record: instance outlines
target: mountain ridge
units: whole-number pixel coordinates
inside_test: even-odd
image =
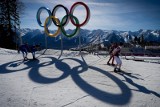
[[[60,34],[56,37],[51,37],[47,36],[48,49],[49,48],[60,48],[61,42],[61,37],[63,37],[63,43],[66,48],[70,48],[77,47],[79,44],[79,36],[81,37],[81,41],[82,45],[90,43],[96,44],[98,43],[107,42],[111,43],[116,42],[124,42],[126,43],[134,40],[136,36],[137,38],[141,37],[143,34],[144,40],[144,41],[151,42],[155,42],[160,43],[160,30],[145,30],[141,29],[137,31],[131,32],[133,31],[126,31],[108,30],[102,30],[100,29],[94,30],[80,29],[80,31],[78,35],[74,37],[70,38],[68,38]],[[43,30],[35,29],[24,28],[17,31],[18,34],[21,35],[23,42],[26,42],[30,44],[36,44],[41,43],[44,48],[45,46],[45,35],[46,35],[44,31]],[[69,33],[69,34],[73,32],[73,31],[74,30],[70,29],[65,32]],[[51,33],[55,32],[55,30],[52,30]]]

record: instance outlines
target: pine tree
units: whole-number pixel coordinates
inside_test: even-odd
[[[13,40],[16,36],[16,29],[19,28],[20,28],[20,14],[22,10],[23,12],[24,8],[22,7],[24,7],[23,3],[18,0],[3,0],[1,1],[0,2],[0,30],[1,28],[0,32],[1,36],[0,37],[0,45],[1,47],[10,48],[15,48],[15,44]]]
[[[134,42],[137,43],[138,37],[137,39],[137,35],[136,37],[135,35]]]

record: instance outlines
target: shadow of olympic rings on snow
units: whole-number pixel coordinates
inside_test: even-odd
[[[34,62],[30,60],[22,62],[24,61],[21,60],[18,60],[10,62],[0,65],[0,74],[12,73],[20,71],[23,71],[32,68],[30,67],[34,67],[38,62],[39,64],[39,60],[35,60]],[[22,68],[20,66],[22,64],[27,65]]]
[[[28,75],[31,80],[35,82],[43,84],[47,84],[57,82],[64,79],[70,75],[77,86],[82,89],[82,90],[95,98],[104,102],[116,105],[124,105],[128,103],[129,103],[130,99],[131,99],[132,95],[131,91],[128,86],[119,79],[108,72],[99,68],[92,66],[88,66],[82,57],[83,61],[73,58],[66,58],[58,60],[57,58],[51,57],[41,57],[41,59],[46,58],[50,59],[50,61],[45,62],[41,62],[38,60],[32,61],[28,61],[24,63],[26,66],[26,67],[16,70],[7,70],[6,68],[7,66],[14,67],[18,66],[19,64],[19,60],[17,61],[7,63],[1,66],[0,67],[2,69],[7,71],[3,72],[4,73],[8,73],[15,72],[23,70],[30,69]],[[83,79],[80,75],[80,74],[85,72],[89,70],[90,69],[94,71],[92,72],[98,72],[104,75],[109,78],[116,83],[119,88],[121,92],[122,93],[117,93],[117,94],[104,91],[95,87]],[[56,68],[60,71],[62,71],[62,73],[59,77],[53,78],[46,77],[40,73],[40,68],[46,67],[54,64],[55,64],[55,68]],[[71,60],[79,63],[79,65],[72,68],[70,68],[72,67],[63,61],[65,60]],[[54,72],[54,69],[53,71],[50,72]],[[2,73],[1,71],[0,73]]]
[[[61,63],[60,62],[59,60],[53,57],[45,57],[46,58],[48,58],[52,60],[49,62],[39,63],[38,66],[35,67],[31,69],[28,75],[29,75],[29,78],[35,82],[43,84],[47,84],[56,82],[61,80],[69,76],[70,73],[69,72],[70,66],[65,63],[61,62]],[[50,77],[46,77],[43,75],[41,75],[39,71],[40,71],[39,69],[43,67],[46,67],[50,65],[54,65],[53,64],[62,64],[60,65],[63,66],[63,71],[60,67],[59,70],[60,71],[62,71],[62,75],[61,75],[58,77],[53,77],[55,78]],[[55,73],[54,72],[54,69],[49,72],[51,72]],[[41,57],[43,58],[45,58],[43,57]]]
[[[57,78],[48,78],[41,75],[40,74],[38,68],[32,68],[29,73],[29,78],[35,82],[42,83],[53,83],[61,80],[64,79],[70,75],[75,83],[77,85],[84,91],[90,95],[104,102],[113,104],[118,105],[122,105],[127,104],[130,100],[132,96],[132,94],[130,90],[126,84],[125,84],[119,79],[106,71],[96,67],[92,66],[87,66],[87,64],[85,62],[78,59],[72,58],[66,58],[58,60],[54,58],[50,57],[54,62],[52,64],[54,63],[56,68],[63,72],[61,76]],[[91,69],[96,72],[100,72],[101,73],[115,82],[120,89],[121,91],[121,93],[116,94],[107,92],[97,88],[93,86],[83,79],[79,74],[85,72],[90,69]],[[71,60],[79,63],[79,65],[72,68],[68,64],[63,61],[66,60]],[[42,67],[41,63],[39,66]],[[47,58],[49,58],[48,56]]]

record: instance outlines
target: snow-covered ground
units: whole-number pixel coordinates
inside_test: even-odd
[[[123,63],[122,69],[124,72],[120,73],[116,73],[112,72],[114,67],[106,65],[106,63],[109,57],[103,56],[90,55],[84,54],[83,57],[79,56],[77,52],[65,51],[63,55],[58,59],[60,52],[61,51],[57,51],[52,54],[42,55],[38,57],[38,60],[30,60],[23,62],[22,59],[22,55],[14,51],[0,48],[0,107],[115,107],[119,106],[124,107],[159,107],[160,103],[160,64],[138,61],[128,60],[122,59]],[[28,58],[32,58],[31,54],[29,54]]]

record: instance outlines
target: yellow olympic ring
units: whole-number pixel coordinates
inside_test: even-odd
[[[60,25],[60,23],[59,19],[54,16],[50,16],[46,18],[44,25],[44,29],[46,34],[51,37],[56,37],[60,32],[60,27],[58,27],[58,29],[54,34],[50,33],[49,32],[47,25],[47,24],[49,20],[50,19],[54,19],[57,24]]]

